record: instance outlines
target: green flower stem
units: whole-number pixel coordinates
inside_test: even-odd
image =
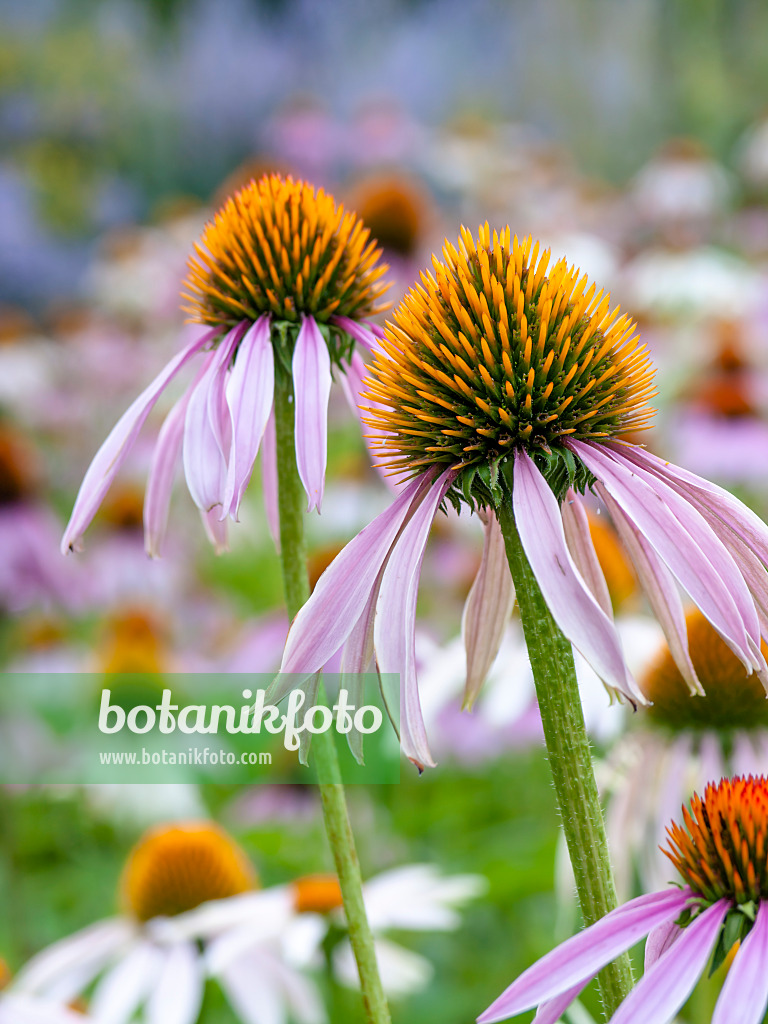
[[[618,906],[602,811],[593,769],[571,646],[553,619],[523,549],[512,510],[504,503],[498,512],[534,678],[547,749],[565,835],[585,925],[590,925]],[[610,1018],[634,984],[629,956],[625,954],[601,971],[598,979],[606,1019]]]
[[[319,786],[327,835],[332,850],[343,899],[351,943],[359,973],[367,1024],[389,1024],[391,1017],[379,974],[373,940],[364,905],[361,873],[348,813],[333,736],[329,732],[314,735],[312,746],[320,778],[324,780]],[[295,456],[293,385],[291,376],[278,364],[276,368],[275,393],[275,412],[281,557],[286,604],[291,620],[310,596],[303,523],[305,494],[298,475]]]

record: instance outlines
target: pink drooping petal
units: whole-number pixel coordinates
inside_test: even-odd
[[[227,404],[226,395],[232,361],[248,326],[248,321],[243,321],[232,329],[222,343],[224,347],[216,361],[215,382],[213,379],[207,395],[209,425],[215,437],[225,464],[228,459],[231,442],[231,423]]]
[[[401,710],[400,731],[401,744],[404,754],[421,769],[435,764],[430,753],[421,711],[416,674],[415,621],[419,579],[427,539],[436,513],[454,474],[452,470],[447,470],[437,478],[412,513],[393,547],[381,580],[378,609],[374,625],[374,644],[380,673],[400,673]]]
[[[300,609],[289,632],[280,673],[299,673],[308,675],[320,670],[325,664],[344,644],[365,609],[378,576],[403,525],[421,502],[433,483],[433,476],[425,474],[415,479],[391,505],[349,542],[320,577],[308,602]]]
[[[572,440],[569,445],[580,459],[605,487],[625,513],[653,547],[717,631],[750,673],[754,667],[747,634],[759,633],[756,611],[738,568],[722,543],[695,508],[658,477],[627,462],[616,450]]]
[[[175,470],[181,453],[187,405],[189,395],[185,396],[177,402],[166,418],[160,431],[153,453],[146,487],[143,514],[145,550],[148,556],[154,558],[160,557],[168,522],[171,496],[174,480]]]
[[[515,455],[513,498],[514,514],[522,545],[553,617],[565,636],[578,649],[602,680],[634,701],[645,702],[626,666],[615,625],[599,605],[579,574],[567,548],[558,502],[541,473],[526,453],[519,451]]]
[[[665,461],[645,450],[632,446],[624,446],[608,445],[611,450],[620,448],[624,458],[653,472],[687,497],[693,495],[716,515],[723,523],[727,524],[746,541],[764,565],[768,566],[768,527],[756,513],[723,488],[680,467]]]
[[[248,485],[274,399],[274,354],[270,333],[270,316],[265,314],[250,327],[240,343],[226,388],[226,400],[231,420],[231,442],[224,499],[224,511],[237,520],[240,503]]]
[[[227,467],[224,455],[224,425],[222,415],[225,409],[226,372],[241,333],[240,328],[234,328],[220,343],[206,372],[190,395],[185,418],[183,445],[183,460],[185,475],[192,498],[201,511],[206,512],[223,503]]]
[[[228,530],[227,519],[222,519],[217,508],[206,511],[200,510],[201,519],[207,537],[214,548],[215,553],[219,555],[229,550]]]
[[[540,1005],[532,1024],[558,1024],[562,1015],[580,994],[587,982],[581,982],[561,995],[545,1002]]]
[[[768,637],[768,571],[759,554],[761,545],[757,541],[754,533],[740,525],[733,519],[727,521],[703,499],[704,491],[690,488],[681,484],[673,478],[665,478],[674,487],[699,511],[720,538],[735,561],[743,577],[755,604],[762,636]]]
[[[261,467],[263,496],[268,526],[276,548],[280,553],[280,525],[278,495],[278,485],[275,420],[273,411],[268,418],[264,433],[261,449]]]
[[[383,573],[383,567],[379,572],[364,610],[349,635],[342,649],[340,658],[341,686],[348,691],[350,703],[360,706],[365,687],[362,674],[370,670],[374,656],[374,625],[379,592]],[[351,752],[359,763],[363,765],[363,735],[354,729],[347,736]]]
[[[647,973],[660,957],[666,953],[683,933],[683,929],[672,920],[668,920],[657,926],[651,931],[646,941],[644,957],[644,973]]]
[[[466,654],[467,670],[463,701],[464,708],[471,708],[499,651],[504,631],[509,621],[515,597],[515,593],[500,525],[495,514],[488,512],[483,517],[485,530],[483,551],[479,568],[466,601],[462,618],[462,632]]]
[[[363,388],[363,382],[367,375],[367,367],[359,353],[355,349],[349,362],[342,361],[343,372],[340,378],[341,386],[351,410],[362,423],[361,393]]]
[[[393,476],[382,464],[378,448],[384,435],[366,422],[366,409],[371,408],[373,404],[369,398],[363,398],[363,383],[368,374],[368,369],[359,352],[353,351],[350,363],[342,362],[344,372],[340,378],[341,385],[350,407],[360,421],[364,440],[373,466],[389,490],[396,493],[399,489]]]
[[[342,650],[340,671],[344,674],[358,675],[367,671],[373,662],[374,654],[374,622],[383,569],[379,573],[375,582],[368,600],[363,611],[349,635]]]
[[[133,445],[147,417],[165,388],[190,359],[202,349],[219,331],[215,329],[200,334],[172,359],[155,379],[132,404],[120,419],[103,443],[86,472],[61,544],[62,553],[76,549],[114,479],[124,459]]]
[[[384,334],[377,325],[358,322],[346,316],[334,316],[330,318],[330,322],[341,328],[365,348],[374,353],[380,349],[376,339]]]
[[[756,920],[749,934],[742,943],[729,969],[712,1018],[712,1024],[761,1024],[768,1006],[768,907],[762,901],[758,907]]]
[[[756,607],[748,586],[736,561],[721,536],[722,530],[712,526],[712,516],[707,516],[700,511],[701,502],[693,501],[675,485],[674,480],[644,464],[642,459],[628,458],[624,450],[634,453],[634,446],[614,446],[611,450],[615,460],[624,465],[656,489],[661,482],[661,495],[679,515],[688,514],[691,507],[694,511],[694,525],[700,528],[702,520],[709,531],[707,553],[709,559],[728,589],[741,617],[749,641],[748,646],[750,650],[756,648],[759,652],[760,626]],[[752,666],[768,675],[768,669],[762,656],[758,652],[758,657],[752,659]]]
[[[148,477],[143,510],[145,549],[149,557],[159,558],[167,527],[170,503],[175,471],[181,452],[186,411],[192,391],[205,374],[216,353],[211,352],[206,357],[193,383],[170,411],[160,430],[153,454]]]
[[[605,965],[636,943],[663,921],[677,919],[691,895],[689,890],[676,890],[641,896],[612,911],[595,924],[567,940],[526,970],[478,1019],[478,1024],[494,1024],[559,996],[594,977]]]
[[[320,509],[323,495],[327,457],[327,410],[332,380],[330,357],[327,345],[315,321],[310,315],[303,320],[296,342],[292,363],[292,369],[295,404],[295,442],[297,466],[300,478],[308,497],[308,512],[315,508]]]
[[[702,913],[684,929],[683,935],[656,962],[651,969],[630,992],[611,1019],[612,1024],[668,1024],[685,1002],[705,968],[726,914],[730,906],[729,901],[720,900]]]
[[[630,558],[653,611],[663,631],[674,661],[692,694],[704,694],[689,653],[685,613],[677,585],[672,575],[636,526],[624,513],[602,484],[598,483],[595,488],[608,509],[617,532]]]
[[[578,570],[601,608],[609,617],[613,619],[613,607],[603,572],[596,554],[590,531],[588,518],[582,503],[574,490],[570,488],[561,507],[565,537],[569,550]]]

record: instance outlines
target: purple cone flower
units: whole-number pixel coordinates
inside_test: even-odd
[[[689,811],[684,809],[685,828],[674,823],[669,830],[669,850],[664,850],[686,883],[680,889],[658,892],[631,900],[565,942],[529,968],[478,1018],[479,1024],[494,1024],[538,1006],[535,1024],[555,1024],[589,981],[607,964],[647,935],[644,975],[611,1018],[612,1024],[669,1024],[709,966],[717,967],[739,943],[712,1018],[712,1024],[761,1024],[768,1005],[768,905],[763,907],[767,867],[764,847],[768,805],[768,779],[749,777],[710,783],[703,798],[694,795]],[[744,835],[743,843],[733,843],[735,835]]]
[[[276,374],[289,373],[293,381],[297,469],[308,498],[308,509],[321,509],[327,456],[327,410],[333,371],[351,376],[344,389],[356,407],[364,365],[354,343],[375,351],[380,330],[366,319],[383,308],[377,302],[387,287],[379,281],[387,267],[377,262],[380,252],[356,215],[336,206],[332,197],[305,184],[273,176],[254,181],[230,198],[208,225],[189,265],[187,310],[198,325],[193,336],[122,416],[92,461],[82,484],[61,546],[64,552],[77,547],[157,400],[187,364],[196,364],[197,372],[164,421],[158,437],[148,479],[144,511],[146,549],[151,556],[159,554],[167,524],[174,470],[181,458],[189,490],[202,515],[207,534],[218,549],[226,546],[226,517],[235,519],[262,445],[263,482],[270,526],[276,534],[276,462],[273,405]]]
[[[510,583],[497,514],[503,503],[513,511],[522,546],[557,625],[607,685],[637,704],[645,700],[626,666],[606,586],[578,492],[591,488],[607,507],[690,691],[702,691],[689,655],[680,587],[686,591],[743,665],[766,685],[768,669],[760,648],[761,634],[768,635],[768,527],[729,493],[619,438],[629,430],[643,427],[651,413],[645,402],[653,392],[652,369],[629,320],[608,309],[608,301],[562,260],[546,273],[550,254],[531,250],[531,239],[510,244],[509,229],[491,238],[487,224],[477,244],[463,228],[459,251],[446,243],[444,259],[400,305],[376,355],[368,388],[370,415],[382,459],[394,472],[413,476],[391,506],[352,540],[326,571],[289,631],[282,672],[312,674],[340,649],[344,671],[363,672],[375,657],[379,671],[401,674],[401,741],[404,752],[419,767],[433,764],[421,714],[415,667],[414,630],[419,573],[432,520],[445,499],[485,510],[486,548],[464,619],[468,666],[467,701],[472,700],[497,652],[504,625],[498,611],[510,607]]]

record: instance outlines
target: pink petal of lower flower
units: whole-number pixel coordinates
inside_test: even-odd
[[[314,508],[321,509],[327,460],[327,411],[332,380],[330,357],[327,345],[313,317],[307,316],[303,320],[295,345],[292,366],[295,406],[295,442],[297,466],[300,478],[308,497],[308,512]]]
[[[691,895],[689,890],[676,890],[642,896],[630,901],[557,947],[525,971],[478,1019],[478,1024],[494,1024],[561,995],[592,978],[608,963],[636,943],[662,922],[678,917]]]
[[[768,566],[768,527],[755,512],[723,488],[680,467],[665,461],[645,450],[631,446],[606,445],[612,450],[620,449],[624,457],[638,465],[650,470],[679,490],[687,496],[693,494],[723,522],[729,524],[752,548],[764,565]]]
[[[85,531],[92,520],[126,456],[133,445],[147,417],[165,388],[190,359],[195,355],[219,332],[215,329],[200,334],[172,359],[155,379],[132,404],[123,415],[105,440],[88,468],[82,483],[68,524],[61,543],[61,549],[64,554],[78,546]]]
[[[393,547],[381,581],[378,612],[374,623],[374,644],[380,673],[400,673],[401,713],[401,744],[404,754],[421,769],[435,764],[430,753],[420,705],[416,675],[415,622],[418,587],[425,546],[435,515],[451,482],[453,471],[449,469],[438,477],[413,512]]]
[[[365,348],[374,353],[380,348],[377,343],[377,337],[375,331],[375,325],[367,325],[345,316],[332,316],[331,322],[343,330]]]
[[[707,964],[730,903],[721,899],[693,920],[670,949],[666,951],[627,996],[611,1019],[611,1024],[668,1024],[685,1002]]]
[[[627,462],[618,450],[572,440],[569,445],[585,465],[603,484],[625,513],[643,534],[748,671],[753,669],[747,634],[760,633],[754,605],[738,569],[722,543],[694,507],[657,476]]]
[[[540,1005],[532,1024],[557,1024],[562,1015],[580,994],[587,982],[578,984],[561,995]]]
[[[201,510],[200,515],[206,535],[214,548],[215,553],[219,555],[229,550],[228,531],[227,520],[221,518],[217,509],[214,508],[206,512]]]
[[[489,512],[484,515],[484,544],[480,565],[465,604],[462,619],[462,632],[466,654],[467,670],[463,701],[464,708],[471,708],[498,653],[503,635],[511,614],[515,597],[514,588],[505,549],[504,539],[495,513]]]
[[[712,1018],[712,1024],[761,1024],[768,1006],[768,906],[762,901],[758,908],[756,920],[749,934],[742,943],[729,969]]]
[[[593,544],[587,516],[582,503],[574,490],[570,488],[561,507],[561,511],[566,541],[574,562],[587,585],[600,606],[609,617],[613,619],[613,608],[606,581]]]
[[[168,523],[170,502],[176,466],[180,456],[184,431],[184,425],[189,394],[178,401],[166,418],[161,429],[154,449],[148,477],[143,510],[145,549],[148,555],[153,558],[159,558]]]
[[[405,522],[420,503],[434,481],[432,476],[424,474],[413,481],[391,505],[349,542],[320,577],[310,598],[297,614],[289,632],[280,672],[310,674],[319,670],[342,647],[364,610],[381,569],[388,558],[393,545]]]
[[[397,482],[391,473],[386,468],[381,459],[380,447],[385,433],[371,426],[364,414],[366,410],[373,408],[375,404],[371,399],[363,397],[364,382],[368,375],[368,369],[358,351],[353,351],[350,363],[343,363],[344,373],[341,377],[341,384],[350,407],[360,420],[364,439],[373,466],[387,487],[394,492],[400,490]]]
[[[276,443],[276,431],[274,417],[274,411],[269,416],[265,429],[261,449],[261,477],[264,502],[268,526],[277,551],[280,552],[280,525],[278,495],[278,485]]]
[[[733,522],[726,522],[712,509],[706,505],[700,494],[692,489],[687,491],[681,488],[681,492],[693,504],[718,535],[736,563],[749,590],[755,605],[762,637],[768,637],[768,572],[757,551]],[[675,486],[674,481],[669,481]]]
[[[226,399],[231,419],[231,442],[224,500],[224,511],[236,518],[243,495],[248,485],[274,399],[274,354],[270,334],[270,316],[265,314],[250,327],[240,342],[226,388]]]
[[[674,661],[692,694],[703,694],[704,692],[693,665],[688,648],[687,629],[684,610],[678,587],[672,575],[636,526],[624,513],[602,484],[598,483],[596,489],[608,509],[619,537],[630,558],[653,611],[663,631]]]
[[[183,443],[183,460],[185,475],[190,493],[196,505],[204,512],[222,504],[226,477],[226,465],[223,454],[221,415],[225,406],[224,392],[226,381],[226,370],[237,342],[239,333],[236,328],[221,341],[206,372],[190,395],[186,412]]]
[[[563,633],[584,657],[602,680],[634,701],[644,702],[626,665],[614,623],[601,608],[577,571],[567,547],[558,503],[547,482],[526,453],[518,451],[515,458],[514,471],[513,504],[515,519],[523,547],[552,615]]]
[[[683,929],[672,920],[664,922],[652,930],[646,941],[644,959],[644,973],[647,973],[656,962],[674,943],[683,933]]]

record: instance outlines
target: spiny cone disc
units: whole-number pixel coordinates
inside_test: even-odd
[[[684,827],[674,822],[668,830],[670,849],[664,851],[689,886],[708,901],[730,898],[741,904],[751,900],[765,899],[768,894],[768,779],[750,776],[746,778],[723,779],[718,784],[708,784],[703,798],[694,795],[689,810],[683,810]]]
[[[651,362],[630,318],[609,311],[609,297],[587,285],[587,277],[561,259],[548,272],[549,252],[541,254],[531,238],[510,240],[510,229],[492,235],[486,222],[476,243],[463,227],[458,249],[446,242],[443,263],[433,258],[434,273],[422,274],[422,283],[409,292],[387,325],[383,349],[374,362],[366,396],[377,404],[369,409],[369,424],[387,436],[378,440],[381,458],[395,470],[416,472],[431,465],[460,466],[492,462],[520,447],[532,452],[546,451],[568,439],[603,440],[646,427],[653,412],[646,404],[655,392]]]
[[[378,301],[389,286],[380,280],[388,267],[378,262],[381,251],[358,216],[336,205],[332,196],[305,183],[273,174],[249,183],[227,200],[206,228],[189,261],[185,296],[192,304],[184,308],[193,321],[226,328],[269,312],[281,320],[297,322],[302,314],[311,315],[321,323],[335,314],[360,320],[387,308]]]

